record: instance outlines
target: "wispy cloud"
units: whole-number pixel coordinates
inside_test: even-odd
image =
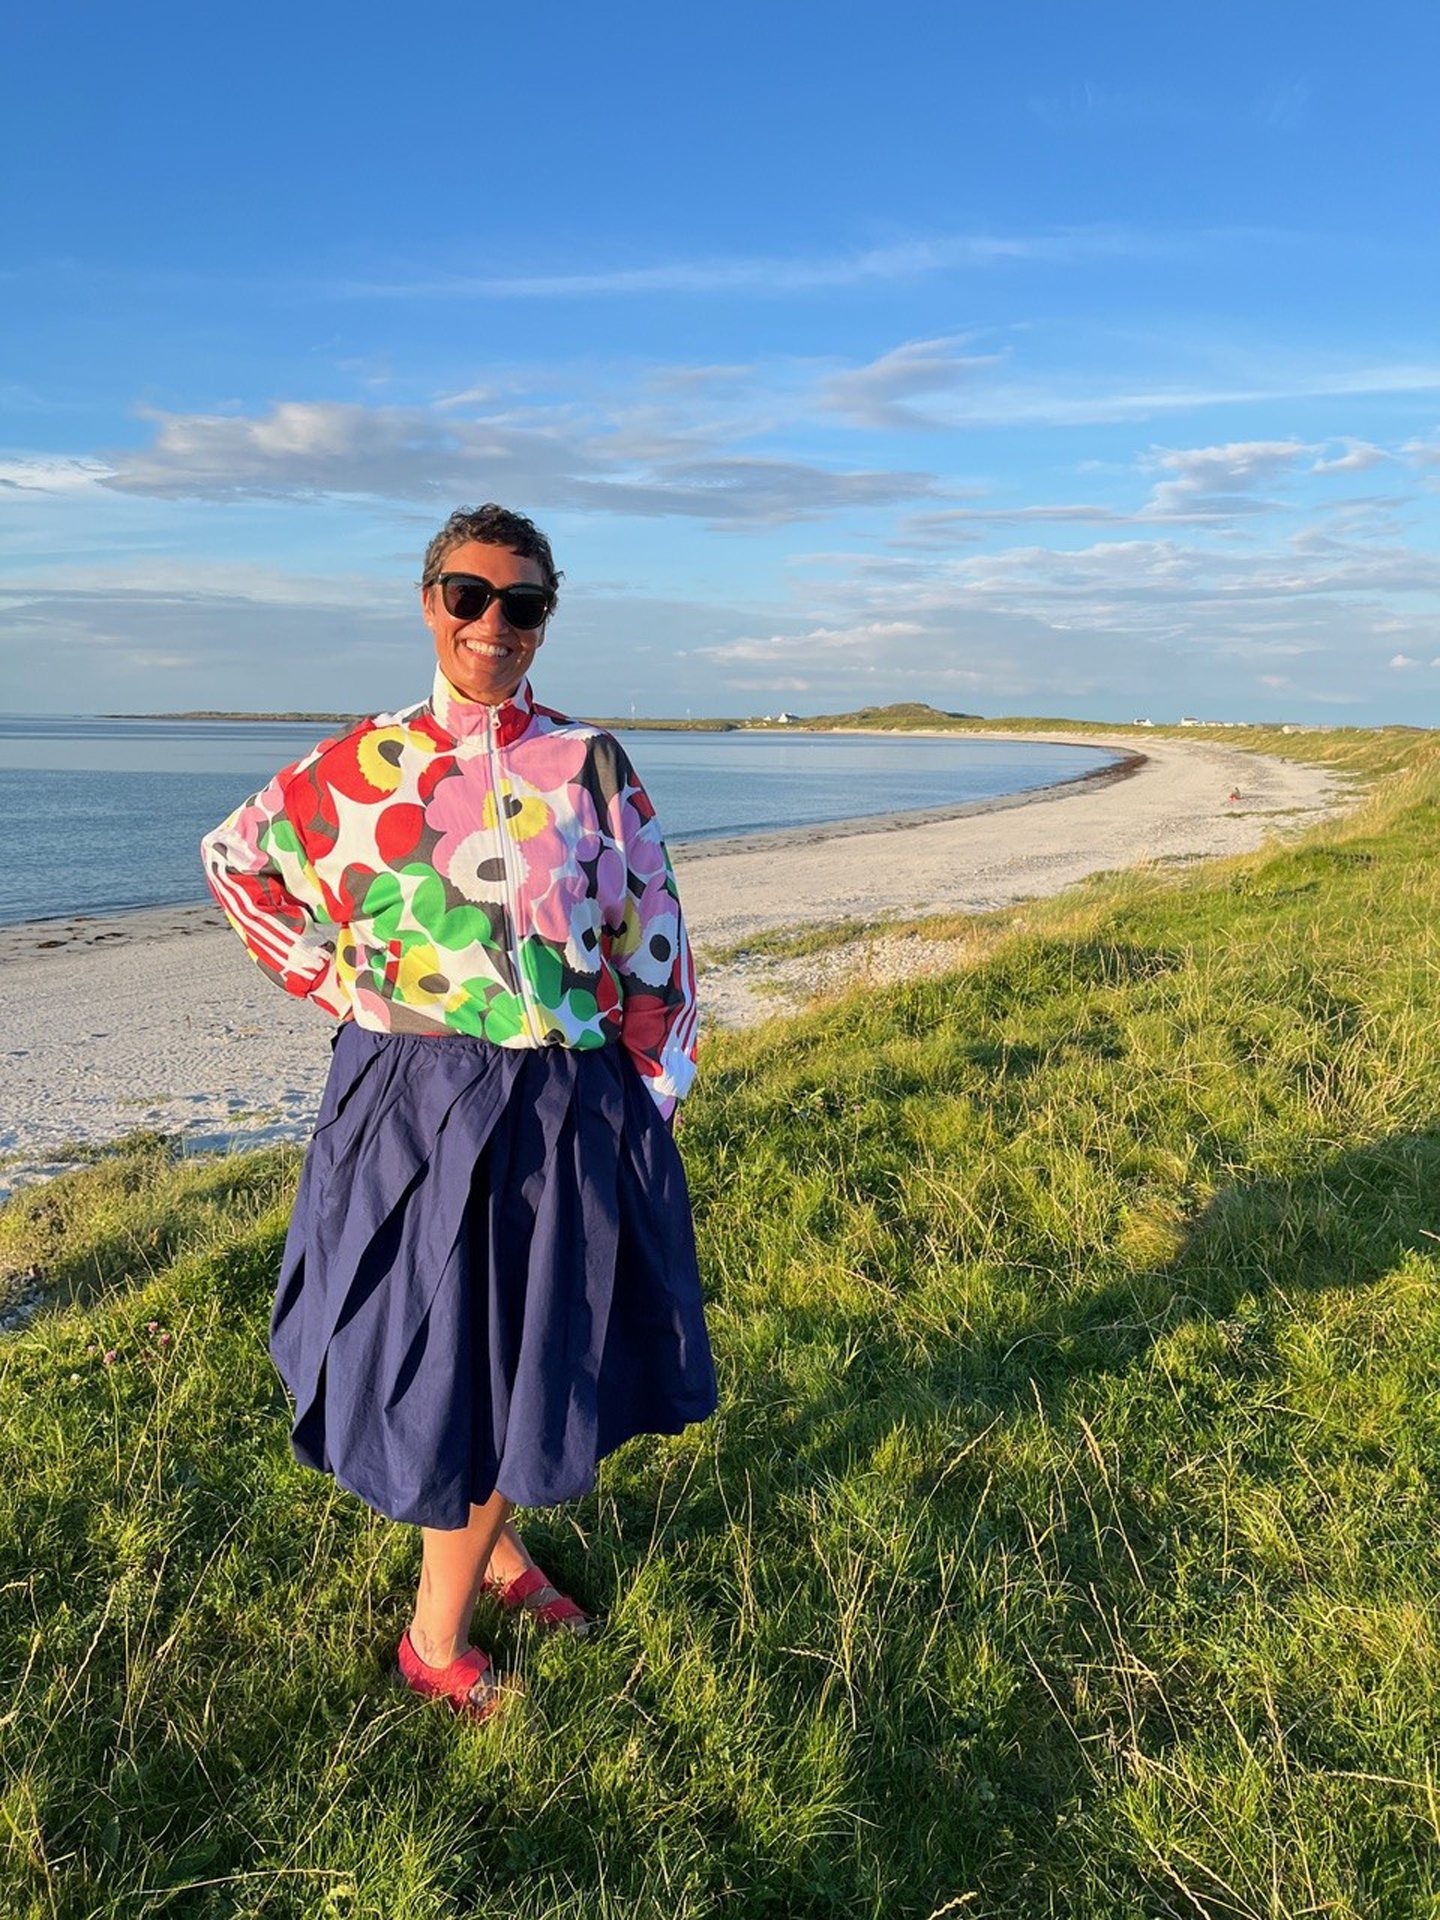
[[[1148,464],[1171,476],[1158,482],[1144,513],[1153,518],[1179,517],[1217,519],[1262,511],[1266,503],[1253,492],[1256,484],[1282,475],[1319,450],[1293,441],[1253,441],[1198,448],[1155,452]]]
[[[1201,383],[1182,381],[1139,386],[1062,374],[1052,380],[989,382],[957,390],[934,413],[951,427],[1084,426],[1138,422],[1167,414],[1305,400],[1440,392],[1440,363],[1398,362],[1394,364],[1318,367],[1303,373],[1280,371],[1267,381]]]
[[[958,350],[968,343],[969,336],[958,335],[906,343],[859,367],[831,376],[823,385],[820,404],[860,426],[882,430],[938,427],[943,423],[905,403],[917,397],[951,390],[976,374],[1002,364],[1003,354],[963,354]]]
[[[1137,462],[1140,471],[1160,474],[1145,501],[1132,510],[1087,502],[945,508],[909,516],[899,531],[898,540],[926,546],[945,544],[985,526],[1070,523],[1143,528],[1161,524],[1171,527],[1219,527],[1278,508],[1283,502],[1266,497],[1258,488],[1302,472],[1323,475],[1351,472],[1390,457],[1367,443],[1345,442],[1351,452],[1333,459],[1322,458],[1324,447],[1295,441],[1251,441],[1187,449],[1152,449]],[[1373,509],[1374,502],[1345,502],[1350,508]]]
[[[773,297],[916,279],[946,272],[991,268],[1009,262],[1061,263],[1173,248],[1173,238],[1093,226],[1028,234],[976,233],[910,238],[880,245],[812,255],[708,256],[635,265],[613,265],[525,275],[437,275],[420,273],[330,282],[321,290],[336,298],[400,300],[533,300],[666,295],[750,294]]]
[[[1322,474],[1363,471],[1390,460],[1393,456],[1371,443],[1346,437],[1341,441],[1347,451],[1337,456],[1317,459],[1311,471]]]
[[[1426,610],[1403,611],[1407,596],[1431,597],[1440,583],[1440,559],[1408,547],[1331,543],[1320,553],[1293,542],[1269,553],[1251,553],[1153,539],[1098,542],[1073,552],[1030,547],[912,562],[904,591],[905,621],[887,618],[895,599],[895,577],[878,577],[867,556],[821,555],[825,570],[808,584],[807,597],[817,612],[846,609],[845,620],[813,619],[701,649],[732,685],[778,692],[799,678],[812,690],[865,697],[878,671],[886,685],[934,698],[946,686],[969,686],[978,702],[1084,697],[1107,700],[1115,712],[1182,710],[1181,700],[1261,700],[1282,693],[1288,707],[1358,705],[1379,699],[1377,675],[1418,670],[1434,642]]]
[[[67,494],[92,488],[110,477],[113,471],[109,463],[83,457],[37,454],[0,458],[0,488],[39,494]]]
[[[1080,77],[1064,89],[1030,96],[1026,103],[1030,115],[1054,131],[1111,126],[1151,128],[1200,125],[1205,111],[1200,101],[1163,88],[1115,88],[1089,77]]]
[[[579,426],[570,416],[523,427],[504,420],[461,418],[427,409],[288,402],[261,416],[151,414],[156,430],[149,448],[115,456],[102,484],[122,492],[191,499],[341,497],[425,501],[483,495],[642,516],[687,516],[718,527],[786,523],[854,506],[878,506],[933,496],[940,490],[935,476],[922,472],[831,468],[792,459],[740,455],[712,442],[647,441],[633,424]]]
[[[1302,75],[1284,77],[1270,85],[1258,97],[1255,108],[1255,117],[1261,126],[1282,131],[1295,131],[1305,123],[1312,90],[1311,81]]]

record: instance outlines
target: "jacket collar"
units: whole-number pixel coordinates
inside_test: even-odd
[[[526,731],[534,715],[535,705],[528,677],[522,680],[512,695],[495,705],[469,700],[454,688],[437,664],[430,703],[432,713],[439,726],[457,740],[486,735],[493,724],[496,745],[505,746],[517,739]]]

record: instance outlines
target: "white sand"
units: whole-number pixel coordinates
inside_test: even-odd
[[[1303,827],[1344,805],[1348,788],[1331,774],[1210,743],[1144,741],[1145,763],[1125,777],[1091,780],[921,821],[912,816],[677,848],[673,855],[700,968],[704,1011],[724,1023],[749,1018],[796,987],[834,974],[811,960],[776,969],[743,959],[710,966],[705,952],[768,930],[814,923],[989,909],[1056,892],[1097,871],[1251,850],[1274,832]],[[305,1137],[329,1062],[329,1021],[268,983],[212,906],[196,906],[0,929],[5,986],[4,1079],[0,1099],[0,1191],[45,1170],[55,1150],[73,1141],[101,1142],[140,1126],[177,1132],[192,1149]],[[1093,736],[1030,736],[1095,747]],[[1133,753],[1132,739],[1113,742],[1115,752]]]

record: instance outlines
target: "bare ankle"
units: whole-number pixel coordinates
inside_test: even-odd
[[[408,1630],[411,1644],[423,1664],[441,1669],[453,1663],[466,1649],[467,1642],[453,1635],[444,1636],[434,1634],[413,1619]]]

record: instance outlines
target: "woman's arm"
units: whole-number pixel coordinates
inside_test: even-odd
[[[623,926],[610,943],[610,959],[623,988],[622,1039],[665,1120],[673,1122],[676,1105],[688,1093],[696,1070],[698,1019],[694,965],[672,866],[654,807],[623,751],[619,750],[620,789],[615,804],[617,834],[626,862],[626,906]]]
[[[334,1017],[344,1017],[350,1010],[349,996],[337,973],[335,958],[337,926],[306,848],[305,838],[291,808],[292,784],[324,750],[323,746],[279,774],[201,840],[201,855],[208,883],[225,914],[257,964],[291,994],[308,999]]]

